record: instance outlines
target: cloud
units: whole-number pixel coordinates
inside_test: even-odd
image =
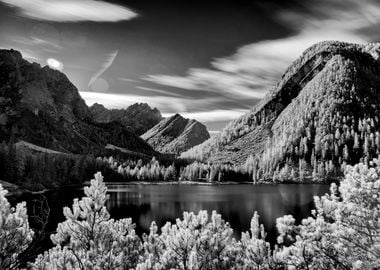
[[[81,91],[80,94],[89,107],[95,103],[102,103],[106,108],[113,109],[111,108],[121,109],[125,108],[135,103],[139,103],[144,102],[148,103],[151,107],[155,107],[159,109],[164,117],[169,117],[176,111],[186,118],[195,119],[201,122],[206,123],[232,120],[247,112],[249,110],[239,109],[224,110],[218,109],[205,111],[200,109],[203,107],[201,106],[213,101],[209,100],[204,100],[200,101],[196,100],[186,101],[180,98],[164,96],[145,96],[129,95],[115,94]],[[193,109],[190,113],[187,109],[188,107],[192,107]]]
[[[128,83],[139,83],[140,81],[139,80],[135,80],[133,79],[120,77],[119,79],[118,77],[118,80]]]
[[[53,58],[48,58],[46,62],[50,68],[57,70],[62,71],[64,67],[62,63],[59,61]]]
[[[85,21],[108,22],[115,22],[125,20],[129,20],[137,16],[137,14],[131,10],[123,6],[102,1],[90,0],[61,0],[59,1],[55,0],[0,0],[2,2],[10,6],[18,8],[22,16],[38,20],[54,21],[59,22],[74,22]]]
[[[201,122],[207,123],[210,122],[227,121],[232,120],[237,118],[248,111],[249,110],[235,110],[231,109],[233,110],[213,110],[209,111],[189,112],[179,112],[183,117],[191,119],[195,119]],[[163,116],[168,117],[172,115],[168,113],[164,113]]]
[[[141,90],[144,91],[153,92],[163,94],[165,95],[178,97],[182,97],[182,95],[175,93],[163,90],[147,87],[137,86],[136,88]]]
[[[222,94],[227,97],[236,98],[240,97],[259,99],[263,98],[266,92],[261,88],[257,87],[257,82],[252,81],[251,77],[242,75],[236,76],[236,74],[226,73],[220,70],[198,69],[190,69],[187,77],[168,75],[150,75],[144,78],[146,80],[157,84],[189,90],[199,90]]]
[[[127,94],[117,94],[82,91],[80,93],[86,104],[90,106],[95,103],[100,103],[109,108],[123,109],[135,103],[148,103],[150,106],[158,108],[162,113],[167,115],[176,112],[186,115],[191,116],[192,113],[199,112],[198,114],[194,114],[193,117],[198,117],[206,122],[206,118],[217,120],[233,119],[230,117],[236,117],[240,114],[245,112],[248,110],[243,110],[237,109],[235,113],[231,110],[216,110],[212,109],[212,104],[221,100],[217,98],[204,98],[200,100],[196,99],[191,99],[187,100],[180,97],[152,95],[148,96]],[[209,112],[214,111],[214,114]]]
[[[92,104],[97,103],[102,103],[105,107],[110,108],[122,109],[127,107],[135,103],[148,103],[150,106],[159,108],[163,113],[168,111],[172,112],[174,111],[178,112],[182,111],[186,111],[186,106],[182,99],[173,97],[163,96],[147,96],[129,95],[117,94],[103,93],[82,91],[80,94],[85,101],[87,105],[91,106]]]
[[[108,54],[106,59],[102,66],[101,67],[91,78],[88,84],[88,87],[90,87],[105,71],[112,65],[116,58],[118,54],[118,50],[117,50],[113,52]]]
[[[261,98],[280,80],[283,73],[286,69],[305,49],[318,42],[325,40],[337,40],[360,43],[370,41],[370,34],[378,34],[378,24],[380,24],[380,5],[377,1],[365,0],[361,1],[351,0],[342,1],[330,0],[312,0],[307,2],[303,1],[297,2],[298,8],[287,9],[282,7],[275,10],[279,10],[274,16],[279,24],[283,24],[293,30],[293,34],[277,39],[260,41],[240,47],[233,55],[213,60],[209,69],[193,68],[189,69],[186,76],[167,75],[161,74],[150,75],[143,79],[157,84],[190,90],[202,90],[221,94],[237,103],[243,99],[254,99]],[[367,28],[366,32],[362,31]]]

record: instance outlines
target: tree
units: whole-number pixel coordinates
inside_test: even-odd
[[[149,235],[145,235],[143,244],[145,251],[144,259],[137,267],[138,270],[156,269],[179,269],[183,270],[230,269],[236,264],[237,254],[234,253],[234,243],[232,239],[232,230],[228,224],[214,210],[210,217],[206,211],[201,211],[197,214],[184,212],[182,220],[178,219],[175,224],[167,223],[161,230],[161,235],[157,234],[158,229],[154,222],[152,223]]]
[[[0,269],[18,269],[23,262],[20,258],[25,250],[26,251],[33,239],[34,233],[29,225],[25,201],[24,202],[17,204],[15,208],[11,207],[5,196],[8,190],[4,190],[0,183]]]
[[[263,225],[260,225],[259,220],[259,216],[256,211],[251,221],[250,232],[242,233],[241,242],[241,261],[242,269],[281,269],[282,263],[282,259],[272,254],[270,243],[265,240],[266,236]],[[276,254],[277,250],[275,249],[273,254]]]
[[[130,269],[136,266],[141,248],[141,242],[134,229],[135,227],[130,218],[122,219],[116,221],[111,218],[105,206],[108,196],[106,195],[107,189],[103,181],[102,175],[98,171],[91,183],[90,187],[85,187],[85,196],[81,200],[75,199],[72,208],[65,207],[64,212],[67,221],[58,224],[57,233],[51,236],[52,241],[56,246],[38,257],[32,266],[32,269],[125,269]]]
[[[352,167],[348,165],[345,178],[341,183],[339,188],[333,183],[331,187],[331,194],[315,198],[316,209],[313,213],[313,216],[303,220],[301,225],[295,225],[294,218],[284,217],[277,220],[277,228],[280,234],[278,243],[283,243],[285,239],[292,243],[281,250],[286,256],[285,260],[288,266],[292,266],[296,269],[378,269],[380,265],[380,214],[378,210],[380,205],[380,164],[379,160],[374,160],[371,165],[359,164]]]

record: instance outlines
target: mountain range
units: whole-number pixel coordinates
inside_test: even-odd
[[[136,104],[122,110],[109,110],[98,104],[88,107],[80,96],[79,92],[63,73],[24,60],[19,52],[12,50],[0,50],[0,138],[12,140],[25,141],[24,146],[36,145],[40,147],[66,153],[81,153],[100,154],[107,150],[152,156],[167,153],[178,155],[184,159],[216,164],[226,164],[243,167],[256,179],[325,179],[340,176],[347,165],[361,161],[367,163],[380,154],[380,65],[379,60],[380,44],[374,43],[362,45],[331,41],[319,43],[309,48],[286,70],[281,79],[251,111],[230,123],[217,135],[211,138],[204,125],[194,120],[186,119],[177,114],[163,119],[158,109],[152,109],[146,104]]]
[[[94,120],[101,123],[106,123],[115,121],[119,122],[126,127],[134,131],[137,135],[141,135],[160,122],[163,118],[159,110],[155,108],[153,110],[147,103],[136,103],[130,106],[125,109],[107,109],[101,104],[95,103],[89,108],[91,113]]]
[[[146,132],[153,132],[158,130],[157,126],[163,118],[156,108],[152,109],[146,103],[135,104],[125,109],[106,109],[103,105],[98,104],[88,107],[80,95],[77,89],[64,74],[47,66],[43,67],[36,63],[30,63],[23,59],[20,52],[13,50],[0,50],[0,142],[4,140],[12,140],[26,142],[24,145],[37,149],[41,147],[64,153],[98,155],[114,150],[130,154],[156,156],[161,155],[139,136]],[[181,149],[187,150],[197,142],[200,143],[209,138],[202,133],[200,138],[196,133],[198,129],[208,135],[203,125],[195,121],[181,118],[184,121],[176,121],[164,130],[173,136],[166,143],[177,146],[176,150]],[[169,149],[174,146],[165,147],[164,143],[160,143],[159,151]],[[176,139],[184,145],[180,147],[171,141]],[[184,122],[189,121],[189,126],[183,126]]]
[[[331,41],[319,43],[309,48],[287,69],[278,83],[250,112],[231,122],[216,136],[182,154],[182,158],[201,160],[205,162],[240,164],[251,170],[254,178],[271,179],[278,177],[322,178],[340,175],[347,164],[353,164],[359,161],[367,162],[380,154],[380,124],[379,120],[380,104],[380,83],[379,44],[374,43],[362,45]]]

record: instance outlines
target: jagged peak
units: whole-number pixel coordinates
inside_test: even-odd
[[[165,153],[173,153],[178,154],[186,150],[207,140],[210,136],[207,130],[206,126],[194,119],[185,118],[177,112],[175,114],[164,119],[155,126],[142,135],[141,137],[149,143],[158,151]]]

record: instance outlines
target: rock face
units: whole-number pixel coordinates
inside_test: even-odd
[[[378,60],[379,44],[360,45],[336,42],[322,42],[311,47],[287,69],[281,80],[267,95],[263,100],[248,113],[228,124],[220,134],[182,154],[182,158],[191,158],[214,162],[244,164],[251,169],[254,177],[274,179],[281,174],[290,174],[301,178],[312,177],[327,177],[339,175],[345,166],[360,161],[366,162],[380,154],[380,66]]]
[[[0,50],[0,141],[12,137],[40,146],[67,153],[101,153],[107,144],[112,144],[135,151],[146,153],[156,153],[150,146],[135,134],[116,122],[102,123],[95,122],[88,107],[80,96],[77,89],[63,73],[46,67],[41,68],[40,64],[30,63],[23,59],[20,52],[12,50]]]
[[[193,119],[186,119],[176,113],[175,115],[165,119],[141,136],[145,140],[156,150],[162,153],[178,154],[183,152],[194,146],[199,144],[210,138],[210,136],[205,126]]]
[[[117,121],[121,123],[126,127],[134,131],[137,135],[141,135],[160,122],[163,118],[160,112],[155,108],[153,109],[145,103],[137,103],[132,105],[125,109],[114,109],[108,110],[102,104],[95,103],[90,107],[90,111],[95,121],[102,123],[106,123],[110,122]]]

